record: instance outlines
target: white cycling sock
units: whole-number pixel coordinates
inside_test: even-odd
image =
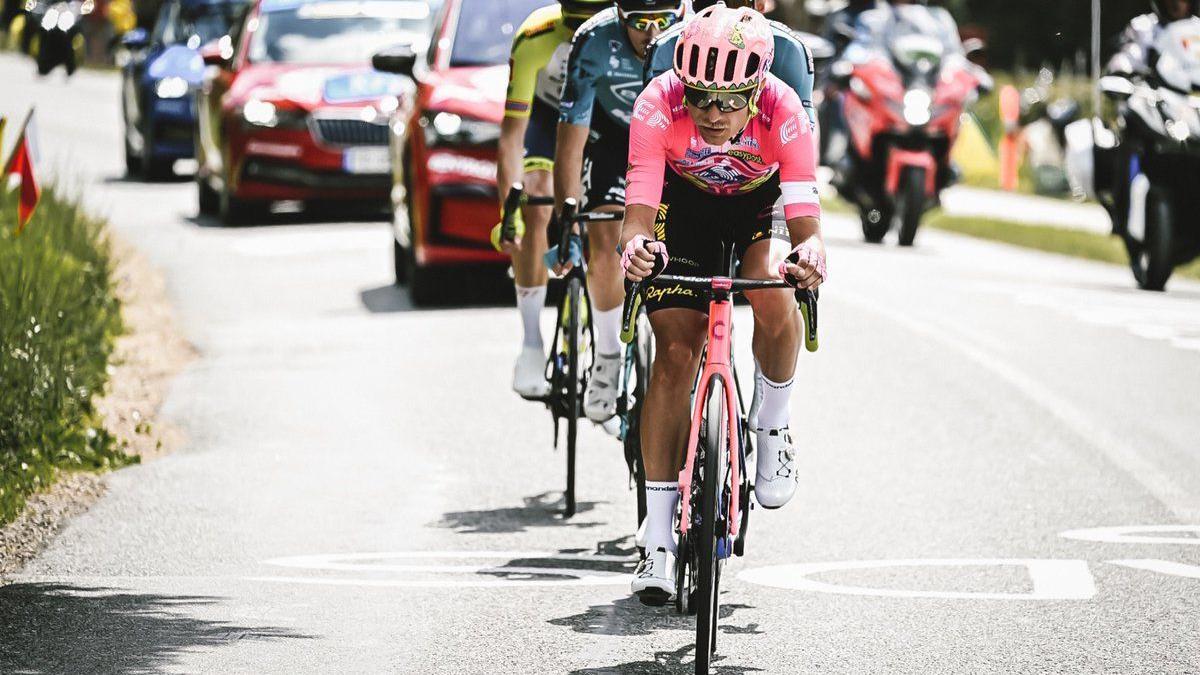
[[[647,509],[645,545],[647,551],[654,551],[661,547],[673,553],[677,550],[673,521],[679,497],[679,487],[677,481],[646,481],[645,485],[646,505]]]
[[[516,286],[517,306],[522,319],[524,332],[523,347],[543,349],[543,340],[540,327],[540,317],[541,311],[544,306],[547,293],[547,285],[532,287],[526,287]]]
[[[623,351],[620,336],[623,307],[619,306],[614,309],[603,311],[593,309],[592,314],[593,326],[598,354],[607,355],[619,354]]]
[[[765,430],[781,428],[788,425],[790,418],[789,404],[794,378],[789,378],[785,383],[777,383],[764,376],[761,376],[762,394],[762,400],[757,417],[757,428]]]

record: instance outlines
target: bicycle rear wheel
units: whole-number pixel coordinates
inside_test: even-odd
[[[575,492],[576,472],[576,450],[581,390],[579,372],[579,361],[582,344],[581,316],[583,295],[582,280],[573,277],[568,283],[564,299],[566,320],[563,333],[567,358],[566,364],[565,398],[567,413],[566,459],[567,465],[564,517],[570,519],[576,512],[576,496]]]
[[[701,518],[696,539],[699,580],[696,637],[696,674],[707,675],[712,657],[716,650],[716,637],[719,614],[719,588],[721,565],[719,541],[726,536],[727,526],[722,506],[728,463],[728,440],[727,429],[729,422],[725,401],[725,382],[714,378],[707,394],[702,464],[703,468],[700,496]]]
[[[627,400],[632,399],[632,404],[628,404],[626,432],[624,441],[626,459],[633,479],[637,505],[637,528],[634,532],[639,532],[647,512],[645,492],[645,473],[641,442],[641,414],[646,393],[648,389],[654,350],[652,334],[646,310],[641,307],[636,322],[636,340],[628,349],[633,361],[632,369],[627,370],[632,376],[632,387],[628,379],[625,384]],[[639,546],[639,556],[644,558],[645,550]]]

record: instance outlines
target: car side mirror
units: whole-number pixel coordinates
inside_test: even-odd
[[[965,55],[969,57],[983,52],[986,48],[986,43],[981,39],[977,37],[973,37],[963,41],[962,45]]]
[[[143,49],[149,45],[149,33],[143,28],[134,28],[123,35],[120,39],[121,44],[126,48],[132,50]]]
[[[1134,84],[1124,77],[1107,75],[1100,78],[1098,84],[1100,91],[1112,97],[1124,99],[1129,98],[1134,92]]]
[[[229,60],[232,56],[232,48],[230,38],[226,36],[219,39],[211,41],[201,46],[198,51],[203,63],[208,66],[214,66],[223,67],[227,65]]]
[[[373,55],[371,63],[374,69],[383,72],[404,75],[409,77],[413,76],[417,58],[416,52],[410,46],[398,46],[383,50]]]

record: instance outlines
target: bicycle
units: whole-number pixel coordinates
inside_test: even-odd
[[[590,319],[591,303],[587,287],[587,265],[583,252],[587,247],[587,223],[619,221],[624,217],[621,213],[578,213],[578,200],[568,198],[557,221],[560,227],[557,247],[547,252],[547,263],[574,264],[561,279],[565,285],[563,296],[558,306],[551,352],[547,362],[547,379],[551,385],[549,394],[542,398],[528,399],[543,402],[550,409],[554,424],[554,447],[558,447],[560,420],[566,419],[566,450],[567,470],[564,517],[571,518],[577,509],[575,490],[578,421],[582,416],[582,393],[586,388],[590,364],[580,362],[591,354],[594,341]],[[647,326],[646,336],[640,343],[626,346],[617,406],[617,437],[623,441],[625,458],[630,471],[631,483],[638,493],[638,525],[645,518],[644,473],[641,462],[640,437],[638,422],[648,380],[653,348],[649,338],[648,324],[643,312],[642,321]],[[522,184],[514,183],[506,197],[503,208],[501,238],[511,241],[515,236],[514,215],[521,205],[553,205],[553,197],[527,197]]]
[[[707,674],[716,648],[721,566],[732,555],[743,556],[752,487],[746,461],[751,448],[749,432],[732,356],[732,296],[739,292],[793,287],[783,281],[737,279],[730,276],[706,277],[659,275],[653,281],[674,284],[710,295],[707,345],[702,356],[698,379],[693,394],[693,413],[684,465],[679,475],[680,505],[676,514],[679,539],[676,575],[676,611],[697,615],[696,642],[696,674]],[[807,351],[817,351],[817,292],[809,290],[795,291],[806,328],[803,336]],[[642,283],[628,283],[623,319],[623,337],[634,332],[630,322],[641,304]]]

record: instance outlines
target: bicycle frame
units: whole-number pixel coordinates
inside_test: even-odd
[[[719,377],[724,383],[727,428],[731,493],[728,520],[731,536],[737,536],[740,526],[740,444],[738,398],[732,366],[732,278],[716,277],[712,279],[713,296],[709,306],[707,356],[695,393],[687,448],[684,465],[679,475],[679,493],[690,496],[700,431],[704,423],[705,405],[713,380]],[[690,526],[690,499],[680,499],[682,508],[680,527],[680,535],[686,535]]]

